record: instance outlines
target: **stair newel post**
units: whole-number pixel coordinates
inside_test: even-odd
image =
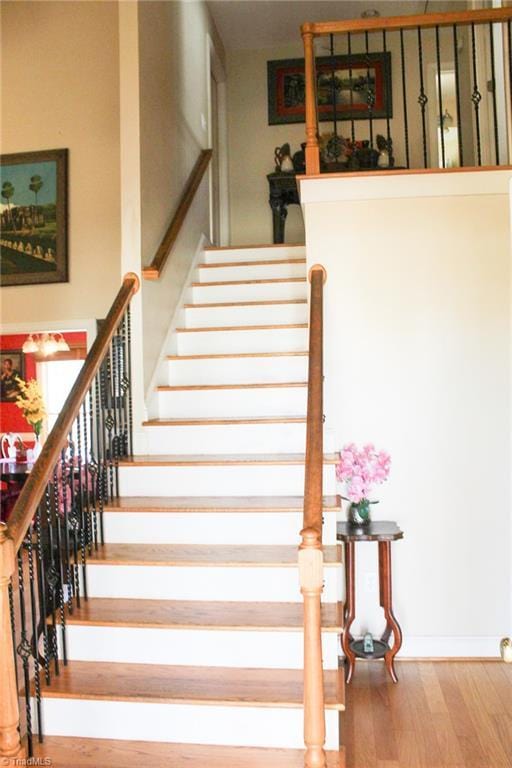
[[[0,758],[13,758],[23,756],[23,750],[20,740],[19,725],[20,719],[17,688],[9,602],[9,586],[15,570],[15,562],[14,541],[9,537],[6,523],[0,523],[0,682]]]
[[[299,548],[299,568],[301,591],[304,602],[304,739],[306,747],[305,760],[305,768],[326,768],[326,758],[324,749],[325,735],[324,685],[322,655],[321,626],[321,596],[323,588],[323,556],[319,531],[314,529],[305,529],[301,532],[302,542]]]
[[[310,269],[309,278],[311,285],[310,304],[308,394],[303,527],[298,555],[300,584],[304,602],[304,718],[305,768],[326,768],[326,757],[324,749],[326,733],[321,628],[321,599],[323,584],[322,518],[323,504],[323,286],[326,279],[326,270],[320,265],[316,264]]]
[[[317,107],[316,84],[316,73],[314,47],[314,34],[310,29],[308,23],[302,26],[302,35],[304,48],[305,70],[305,112],[306,134],[306,147],[305,151],[306,161],[306,171],[307,175],[319,174],[320,170],[320,165],[318,135],[318,122]]]

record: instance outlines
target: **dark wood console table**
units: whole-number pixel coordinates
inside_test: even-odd
[[[296,180],[296,174],[292,172],[275,172],[267,175],[269,186],[269,203],[272,211],[273,223],[273,244],[279,244],[284,243],[285,225],[288,205],[295,204],[300,204],[299,195]]]
[[[403,538],[403,533],[394,521],[376,521],[362,527],[349,522],[337,522],[337,539],[344,542],[345,548],[346,599],[344,613],[344,625],[342,637],[342,645],[347,661],[346,683],[350,683],[353,675],[357,658],[370,659],[384,658],[386,667],[393,681],[398,682],[394,664],[394,659],[402,644],[402,630],[393,612],[392,601],[391,542]],[[383,609],[386,620],[386,628],[380,640],[374,640],[374,653],[370,654],[364,651],[363,641],[354,639],[350,630],[355,617],[355,543],[366,541],[378,542],[379,567],[380,604]],[[393,634],[393,644],[389,645],[391,634]]]

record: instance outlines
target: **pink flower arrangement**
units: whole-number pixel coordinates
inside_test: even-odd
[[[375,486],[380,484],[387,480],[390,471],[391,457],[385,452],[376,450],[373,444],[365,445],[362,449],[358,449],[356,445],[352,443],[345,446],[340,453],[340,459],[336,466],[336,475],[338,480],[346,484],[348,499],[355,504],[362,502],[370,503],[369,498]]]

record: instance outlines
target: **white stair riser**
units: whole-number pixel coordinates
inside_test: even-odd
[[[224,601],[302,602],[297,567],[197,567],[114,565],[93,565],[90,561],[87,568],[88,597],[143,599]],[[341,566],[328,566],[324,570],[324,586],[323,599],[327,602],[335,602],[341,599]]]
[[[251,248],[231,248],[211,250],[207,249],[203,252],[203,263],[220,263],[265,260],[277,260],[305,258],[306,254],[305,248],[302,244],[301,246],[266,246]]]
[[[308,333],[306,328],[272,328],[268,329],[225,331],[207,331],[179,332],[177,336],[178,354],[226,354],[256,352],[302,351],[307,348],[308,340]]]
[[[291,708],[238,706],[221,706],[131,702],[49,698],[44,700],[44,731],[46,735],[142,741],[149,741],[236,746],[253,746],[283,748],[303,748],[303,708]],[[326,749],[337,749],[339,741],[338,725],[339,717],[337,711],[327,710],[326,715],[327,738]]]
[[[149,544],[153,543],[246,545],[272,544],[295,545],[299,543],[299,533],[302,526],[303,512],[268,512],[250,513],[233,511],[224,513],[130,512],[104,512],[105,539],[110,543],[132,543]],[[336,544],[336,511],[324,512],[323,540],[325,544]]]
[[[270,324],[285,324],[304,323],[308,321],[308,308],[306,303],[295,304],[273,304],[267,305],[185,308],[184,313],[184,321],[187,328],[199,327],[255,325]]]
[[[306,423],[277,423],[275,424],[230,424],[224,425],[206,424],[194,426],[167,426],[145,427],[145,434],[147,441],[147,449],[150,454],[196,454],[199,446],[202,454],[229,454],[304,453],[305,447]],[[325,445],[326,452],[333,450]]]
[[[307,283],[305,279],[300,281],[268,283],[255,283],[227,285],[193,286],[192,291],[192,303],[201,303],[270,300],[301,298],[307,298]]]
[[[161,384],[166,385],[250,383],[268,383],[298,381],[306,381],[308,373],[308,355],[298,355],[296,356],[257,357],[216,358],[204,359],[177,359],[169,360],[164,369]]]
[[[207,629],[185,630],[177,629],[77,626],[67,626],[67,638],[68,660],[103,662],[187,666],[286,669],[303,669],[303,631],[211,630]],[[333,632],[324,632],[322,641],[324,669],[336,670],[338,666],[338,635]]]
[[[214,267],[200,268],[195,271],[194,282],[208,283],[213,282],[242,280],[265,279],[287,278],[292,277],[304,277],[306,274],[306,264],[303,262],[296,263],[292,262],[280,263],[276,263],[270,262],[263,264],[245,264],[241,266],[232,265],[219,267]]]
[[[304,465],[263,465],[259,464],[229,465],[160,466],[147,466],[121,467],[119,471],[121,496],[149,496],[157,494],[171,496],[233,496],[302,495],[304,491]],[[335,476],[333,464],[324,467],[324,495],[335,494]]]
[[[159,418],[243,417],[276,416],[305,416],[307,409],[307,386],[289,387],[238,389],[187,390],[159,391],[157,395]]]

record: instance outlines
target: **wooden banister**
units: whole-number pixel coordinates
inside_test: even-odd
[[[370,18],[361,18],[329,22],[308,22],[302,25],[300,33],[316,36],[353,32],[369,32],[414,29],[420,28],[425,29],[445,26],[503,22],[509,20],[512,16],[512,8],[484,9],[456,12],[436,13]]]
[[[304,601],[304,718],[305,768],[326,768],[326,758],[324,749],[325,739],[325,712],[321,630],[321,597],[323,586],[322,521],[323,487],[323,285],[326,279],[325,269],[320,265],[314,265],[308,274],[311,285],[310,309],[308,395],[303,529],[301,533],[302,541],[299,548],[299,570],[301,590]]]
[[[33,469],[23,487],[7,526],[7,535],[13,541],[15,552],[20,548],[62,450],[66,443],[74,421],[108,350],[111,341],[133,295],[138,291],[140,283],[138,276],[134,273],[129,273],[123,278],[123,283],[99,332],[72,389]]]
[[[212,156],[212,149],[202,150],[188,179],[175,214],[150,265],[142,270],[143,278],[149,280],[159,280],[167,260],[177,239],[190,207]]]

